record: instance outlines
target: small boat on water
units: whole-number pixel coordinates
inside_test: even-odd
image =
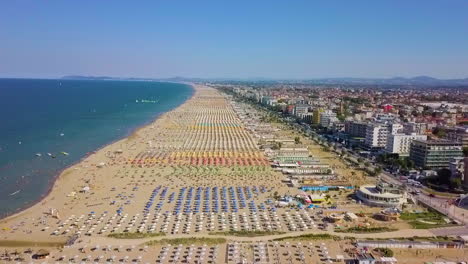
[[[22,190],[18,190],[14,192],[8,195],[12,196],[15,195],[21,191]]]
[[[64,133],[60,133],[60,136],[64,136]]]
[[[52,154],[51,153],[47,153],[48,156],[52,156]]]
[[[41,157],[43,155],[41,153],[37,153],[35,154],[37,157]]]
[[[66,152],[62,152],[60,153],[66,156],[68,156],[70,154]]]
[[[139,99],[141,100],[136,100],[136,103],[157,103],[157,100]]]

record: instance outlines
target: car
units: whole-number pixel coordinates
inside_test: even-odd
[[[431,193],[430,195],[429,193],[429,197],[435,197],[435,195]]]

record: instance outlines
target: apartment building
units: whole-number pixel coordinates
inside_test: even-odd
[[[346,123],[345,121],[345,134],[346,132],[349,136],[354,137],[365,138],[366,136],[366,131],[368,123],[364,122],[347,121]]]
[[[448,168],[451,160],[454,158],[463,157],[462,146],[461,142],[455,142],[447,140],[413,140],[410,147],[410,159],[414,161],[415,165],[422,168],[435,169]]]
[[[395,133],[397,134],[389,134],[387,139],[386,148],[386,152],[389,153],[395,154],[399,154],[399,156],[408,156],[410,151],[411,142],[414,140],[427,140],[427,136],[425,135],[419,135],[415,133],[409,134]]]
[[[447,129],[447,139],[453,141],[462,142],[460,143],[464,146],[462,147],[468,147],[468,126],[465,126],[461,127],[457,127],[449,129]]]
[[[331,127],[333,124],[334,123],[338,121],[336,113],[330,110],[325,110],[327,111],[322,112],[320,116],[320,125],[323,127]]]
[[[364,142],[367,147],[372,148],[382,148],[386,147],[387,139],[389,133],[388,128],[386,124],[374,123],[372,123],[367,125],[365,138]]]

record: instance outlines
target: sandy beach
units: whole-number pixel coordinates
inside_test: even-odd
[[[279,262],[303,263],[318,260],[332,247],[334,255],[341,254],[347,242],[295,243],[270,243],[274,239],[307,234],[325,234],[343,237],[350,234],[336,232],[312,209],[304,210],[297,207],[275,207],[275,197],[279,195],[298,195],[301,191],[284,183],[284,175],[270,166],[270,162],[258,144],[258,138],[253,135],[231,99],[212,88],[195,84],[193,96],[177,108],[162,115],[148,125],[137,130],[128,137],[106,146],[67,169],[59,176],[49,194],[40,202],[25,210],[0,221],[0,249],[17,252],[30,252],[31,256],[22,255],[20,259],[28,259],[40,249],[48,249],[50,262],[142,262],[175,263],[182,255],[186,263],[239,263],[243,257],[256,258],[259,250],[272,252],[269,258]],[[309,145],[308,152],[333,167],[342,178],[357,185],[366,180],[362,172],[352,170],[343,164],[335,154],[323,151],[309,139],[302,138],[303,144]],[[400,230],[395,232],[379,233],[378,237],[432,236],[428,230]],[[298,136],[295,132],[273,125],[276,136],[287,138]],[[345,203],[339,205],[348,210],[363,210],[362,205],[348,204],[344,198]],[[262,232],[262,237],[235,236],[240,233]],[[137,234],[142,238],[124,239],[112,237],[116,235],[131,236]],[[288,251],[290,246],[298,250],[294,261]],[[7,258],[13,260],[20,257],[10,254]],[[158,244],[149,244],[152,240],[162,241]],[[223,239],[211,244],[211,239]],[[267,245],[257,241],[270,241]],[[366,238],[366,234],[355,236]],[[345,197],[350,193],[346,192],[341,195]],[[268,258],[263,254],[258,258]]]
[[[89,231],[89,226],[81,227],[85,218],[105,215],[104,218],[115,215],[119,217],[125,215],[134,217],[143,214],[146,203],[154,190],[162,185],[168,194],[178,191],[182,187],[195,187],[200,188],[222,186],[256,186],[268,189],[279,184],[279,175],[271,172],[266,159],[256,147],[254,140],[243,128],[242,124],[224,97],[212,89],[200,86],[194,86],[195,92],[192,98],[176,109],[162,115],[150,124],[137,130],[131,135],[99,150],[61,173],[47,197],[31,207],[0,221],[0,235],[3,240],[32,241],[65,241],[74,233],[83,235]],[[87,235],[98,233],[97,227]],[[162,211],[169,208],[164,205]]]

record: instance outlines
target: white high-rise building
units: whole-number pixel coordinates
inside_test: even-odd
[[[399,123],[390,123],[392,124],[388,124],[389,134],[395,134],[400,133],[403,129],[403,125]]]
[[[392,134],[388,135],[388,137],[386,147],[386,151],[389,153],[398,154],[401,156],[408,156],[409,154],[411,143],[414,140],[427,140],[427,136],[425,135],[419,135],[415,133],[409,134],[403,134],[400,133],[396,134]]]
[[[330,127],[334,123],[338,121],[336,113],[330,110],[326,110],[320,114],[320,125],[323,127]]]
[[[367,126],[366,130],[365,145],[370,148],[386,148],[387,144],[388,136],[392,134],[397,134],[402,130],[403,126],[398,123],[372,123]]]
[[[308,111],[309,105],[301,104],[299,104],[294,107],[294,115],[300,117],[303,115],[308,113]]]
[[[373,123],[368,125],[366,130],[365,145],[370,148],[381,148],[386,147],[387,138],[389,133],[388,128],[389,127],[385,124]]]

